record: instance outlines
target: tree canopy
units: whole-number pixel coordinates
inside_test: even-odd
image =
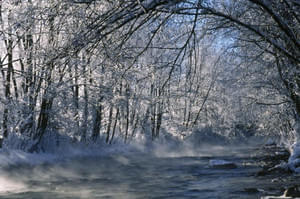
[[[178,136],[184,137],[196,129],[207,127],[213,128],[229,137],[242,129],[248,137],[254,131],[271,135],[273,131],[288,139],[296,138],[300,112],[300,41],[300,3],[296,0],[248,0],[244,1],[222,0],[65,0],[38,1],[32,0],[22,1],[0,1],[0,47],[1,95],[0,99],[2,140],[11,143],[17,137],[20,141],[16,147],[31,151],[42,150],[48,139],[58,136],[67,137],[75,141],[89,141],[96,142],[100,139],[112,144],[116,137],[128,142],[135,137],[144,136],[156,139],[163,131],[175,131]],[[72,133],[68,129],[75,129]]]

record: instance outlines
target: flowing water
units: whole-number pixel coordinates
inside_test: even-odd
[[[38,165],[18,165],[6,167],[0,169],[0,198],[10,199],[21,198],[34,198],[38,199],[49,198],[101,198],[110,199],[119,198],[123,199],[148,198],[201,198],[205,199],[214,198],[260,198],[267,195],[282,195],[283,188],[296,183],[297,177],[290,175],[281,177],[270,175],[259,177],[254,175],[261,169],[259,160],[253,156],[255,150],[250,148],[235,150],[231,149],[226,151],[220,150],[210,154],[198,152],[190,156],[171,154],[173,155],[154,155],[142,153],[133,153],[125,155],[112,154],[105,156],[72,158],[50,163],[46,163]],[[238,167],[234,169],[224,169],[212,168],[208,162],[213,159],[220,159],[230,161],[236,163]]]

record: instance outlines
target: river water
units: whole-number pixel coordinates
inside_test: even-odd
[[[159,155],[159,152],[155,155],[146,153],[112,154],[103,156],[83,157],[71,158],[53,162],[36,165],[31,165],[25,164],[5,167],[0,169],[0,198],[10,199],[23,198],[34,198],[38,199],[49,198],[73,198],[84,198],[88,199],[95,198],[113,199],[118,198],[124,199],[147,198],[155,199],[164,198],[201,198],[206,199],[210,198],[214,199],[219,198],[259,198],[269,195],[281,195],[285,187],[287,187],[297,183],[297,177],[285,174],[286,176],[269,175],[259,177],[255,175],[261,168],[262,163],[253,155],[257,149],[252,148],[220,150],[214,150],[214,153],[206,153],[210,151],[208,147],[205,153],[200,151],[189,156],[184,154],[176,155],[176,153]],[[236,163],[238,167],[234,169],[224,169],[214,168],[209,165],[209,161],[219,159],[230,161]]]

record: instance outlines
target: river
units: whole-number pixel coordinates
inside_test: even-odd
[[[6,199],[33,198],[39,199],[48,198],[64,199],[69,198],[79,198],[88,199],[95,198],[112,199],[119,198],[123,199],[148,198],[154,199],[165,198],[201,198],[205,199],[228,198],[243,198],[248,199],[259,198],[269,195],[282,195],[285,187],[291,186],[297,182],[297,176],[285,174],[280,176],[274,175],[256,176],[256,174],[261,168],[262,162],[255,156],[257,149],[255,148],[232,149],[225,150],[221,148],[211,153],[206,153],[210,150],[208,146],[206,152],[199,151],[191,156],[183,155],[185,154],[175,155],[177,153],[158,155],[143,153],[115,154],[96,156],[71,158],[35,165],[24,164],[12,165],[0,169],[0,198]],[[221,159],[233,162],[239,167],[232,169],[223,169],[211,167],[208,161]]]

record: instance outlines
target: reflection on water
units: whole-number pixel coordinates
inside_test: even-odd
[[[279,194],[281,190],[276,189],[278,181],[272,182],[272,176],[258,178],[254,175],[259,169],[258,165],[250,156],[249,149],[232,157],[233,153],[229,153],[220,155],[206,156],[201,155],[189,157],[183,156],[160,157],[142,154],[118,155],[112,155],[108,157],[97,157],[69,159],[55,163],[50,163],[34,166],[26,165],[10,167],[0,170],[0,198],[113,198],[128,198],[132,199],[137,198],[225,198],[258,198],[273,189],[273,194]],[[218,158],[234,162],[239,166],[235,169],[218,169],[209,167],[209,160]]]

